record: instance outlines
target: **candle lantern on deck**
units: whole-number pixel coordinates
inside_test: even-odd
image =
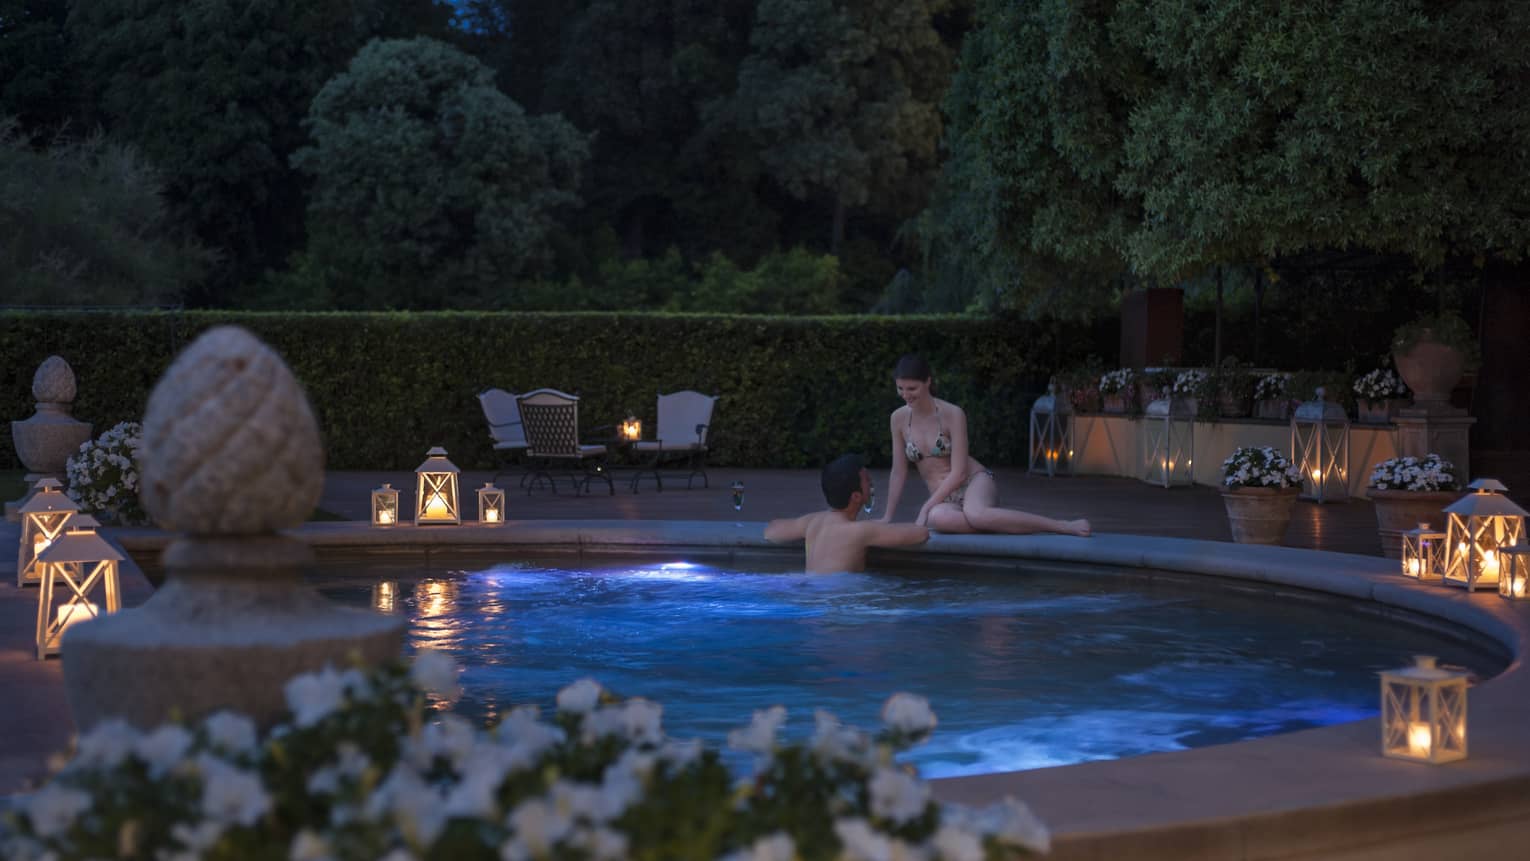
[[[1499,550],[1500,569],[1499,590],[1500,597],[1514,601],[1530,599],[1530,544],[1522,543]]]
[[[1417,528],[1402,532],[1401,566],[1403,575],[1424,582],[1439,582],[1444,576],[1447,534],[1443,531],[1431,528],[1430,523],[1420,523]]]
[[[62,635],[70,625],[100,615],[102,604],[108,614],[120,610],[119,562],[123,557],[114,547],[94,532],[99,523],[90,516],[77,514],[70,517],[64,532],[39,554],[40,586],[36,630],[37,659],[41,660],[60,651]],[[91,600],[91,592],[98,588],[103,594],[101,605]]]
[[[1176,398],[1172,394],[1147,404],[1142,422],[1143,481],[1168,487],[1173,484],[1193,484],[1193,452],[1195,407],[1188,399]]]
[[[1325,401],[1326,389],[1318,387],[1315,400],[1301,403],[1293,413],[1290,425],[1291,449],[1303,479],[1301,498],[1320,502],[1343,501],[1348,498],[1349,441],[1350,422],[1342,405]]]
[[[43,478],[35,484],[36,493],[18,510],[22,524],[22,533],[18,551],[17,574],[17,587],[40,582],[40,567],[36,557],[62,534],[69,517],[78,511],[78,506],[60,489],[64,486],[54,478]]]
[[[1443,509],[1447,516],[1446,562],[1444,582],[1474,591],[1478,585],[1489,586],[1497,584],[1501,569],[1500,550],[1519,543],[1525,539],[1525,519],[1527,512],[1503,494],[1507,487],[1496,480],[1484,477],[1467,485],[1472,492]]]
[[[445,449],[439,446],[429,449],[427,460],[416,469],[417,483],[415,525],[438,524],[459,525],[461,521],[458,479],[460,470],[447,459]]]
[[[1056,384],[1049,384],[1047,394],[1036,399],[1030,411],[1030,454],[1029,473],[1043,473],[1050,477],[1057,475],[1071,473],[1074,437],[1071,406],[1067,397],[1058,397]]]
[[[1440,668],[1433,656],[1416,656],[1414,666],[1381,673],[1381,701],[1382,754],[1387,757],[1439,764],[1464,759],[1467,755],[1467,673]]]
[[[390,527],[398,524],[398,503],[399,495],[397,490],[392,488],[390,483],[385,483],[371,492],[371,521],[374,526]]]
[[[481,523],[488,524],[498,524],[503,522],[505,518],[505,492],[489,482],[477,491],[478,505],[478,518]]]
[[[641,439],[642,435],[642,423],[636,416],[629,415],[627,419],[620,424],[620,434],[622,439],[629,441],[637,441]]]

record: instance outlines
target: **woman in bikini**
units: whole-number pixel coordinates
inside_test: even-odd
[[[897,392],[906,404],[893,412],[890,420],[893,460],[883,521],[891,521],[912,463],[930,491],[914,523],[948,533],[970,533],[979,532],[1013,534],[1051,532],[1086,537],[1092,532],[1088,519],[1060,521],[1025,512],[998,507],[997,485],[992,472],[969,455],[966,417],[961,407],[933,396],[930,365],[917,356],[904,356],[898,363],[894,373]]]

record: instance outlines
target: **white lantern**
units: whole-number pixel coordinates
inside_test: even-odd
[[[502,523],[505,518],[505,492],[489,482],[477,491],[478,503],[478,518],[481,523],[495,525]]]
[[[1442,579],[1446,565],[1447,534],[1443,531],[1431,528],[1429,523],[1420,523],[1417,528],[1402,532],[1401,574],[1425,582],[1437,582]]]
[[[1048,394],[1037,398],[1030,411],[1030,458],[1029,471],[1033,473],[1044,473],[1050,477],[1063,473],[1070,473],[1074,439],[1071,406],[1066,398],[1058,398],[1055,385],[1049,383]]]
[[[1438,667],[1433,656],[1416,656],[1414,666],[1381,673],[1381,705],[1382,751],[1384,756],[1430,763],[1442,763],[1464,759],[1467,755],[1467,674]]]
[[[637,441],[641,439],[642,435],[642,424],[640,420],[634,416],[629,416],[620,426],[620,435],[622,439],[629,441]]]
[[[417,468],[416,525],[435,524],[460,525],[460,515],[458,485],[459,469],[446,458],[446,450],[440,446],[429,449],[427,460]]]
[[[1142,422],[1143,481],[1160,485],[1166,488],[1173,484],[1193,484],[1193,450],[1195,407],[1190,400],[1170,395],[1153,401],[1147,405]]]
[[[105,612],[112,613],[120,610],[119,562],[123,557],[112,545],[95,533],[98,521],[87,515],[75,515],[70,518],[63,535],[54,540],[39,556],[41,578],[36,628],[37,659],[41,660],[60,651],[62,633],[72,624],[99,615],[102,605],[90,600],[91,592],[98,587],[104,594]]]
[[[37,556],[62,534],[69,517],[80,509],[61,489],[63,485],[54,478],[43,478],[34,485],[36,491],[18,511],[22,524],[22,533],[18,551],[17,574],[17,587],[40,582],[41,578]]]
[[[1500,571],[1499,578],[1499,596],[1512,601],[1530,600],[1530,544],[1518,543],[1513,546],[1501,548],[1499,552]]]
[[[1447,525],[1445,582],[1474,591],[1478,585],[1489,586],[1497,584],[1501,569],[1500,550],[1524,541],[1526,511],[1502,494],[1507,488],[1495,479],[1474,480],[1468,487],[1473,491],[1445,508],[1448,519]]]
[[[1325,401],[1326,390],[1320,386],[1316,391],[1316,400],[1301,403],[1293,413],[1290,425],[1293,459],[1301,472],[1303,480],[1301,498],[1322,502],[1343,501],[1348,498],[1349,438],[1350,424],[1347,414],[1341,405]]]
[[[371,521],[374,526],[389,527],[398,524],[398,490],[391,488],[391,483],[385,483],[371,492]]]

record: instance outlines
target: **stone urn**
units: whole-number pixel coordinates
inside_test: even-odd
[[[403,619],[335,605],[306,585],[300,574],[312,559],[306,543],[280,532],[301,525],[315,506],[323,484],[323,455],[316,421],[302,389],[280,356],[245,330],[222,326],[204,333],[177,358],[152,391],[143,424],[140,460],[142,503],[158,526],[181,534],[162,554],[168,580],[142,606],[70,626],[62,641],[63,670],[71,710],[81,732],[110,717],[153,728],[174,715],[193,721],[223,708],[243,712],[262,726],[272,725],[286,710],[284,686],[293,676],[323,669],[372,665],[401,656]]]
[[[1442,525],[1445,521],[1444,508],[1459,499],[1462,494],[1456,491],[1416,491],[1380,488],[1367,488],[1367,495],[1374,505],[1382,551],[1387,558],[1401,558],[1402,533],[1425,524]]]
[[[1435,340],[1431,329],[1424,329],[1419,339],[1405,350],[1393,350],[1394,363],[1399,374],[1412,391],[1414,403],[1421,407],[1449,407],[1450,394],[1464,372],[1466,356],[1461,350]]]
[[[74,419],[71,415],[72,405],[76,395],[76,378],[68,362],[58,356],[50,356],[41,363],[33,377],[32,393],[36,402],[35,413],[29,418],[11,423],[13,441],[17,455],[28,472],[25,478],[29,490],[20,499],[6,503],[6,517],[12,520],[17,519],[16,511],[29,499],[37,482],[47,477],[67,485],[65,470],[68,458],[92,437],[92,424]]]
[[[1118,392],[1116,393],[1106,394],[1102,395],[1102,402],[1103,412],[1109,414],[1124,414],[1128,412],[1129,407],[1128,394],[1124,392]]]
[[[1267,487],[1224,487],[1221,492],[1233,539],[1237,543],[1277,545],[1282,543],[1300,490],[1298,486],[1281,488]]]

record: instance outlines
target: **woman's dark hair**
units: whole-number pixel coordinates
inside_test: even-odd
[[[894,379],[903,379],[925,381],[930,381],[933,376],[930,366],[925,360],[915,354],[908,354],[901,357],[895,366]]]
[[[857,454],[845,454],[825,466],[821,475],[821,484],[827,504],[833,509],[839,510],[849,505],[852,494],[861,490],[860,474],[864,466],[862,458]]]

